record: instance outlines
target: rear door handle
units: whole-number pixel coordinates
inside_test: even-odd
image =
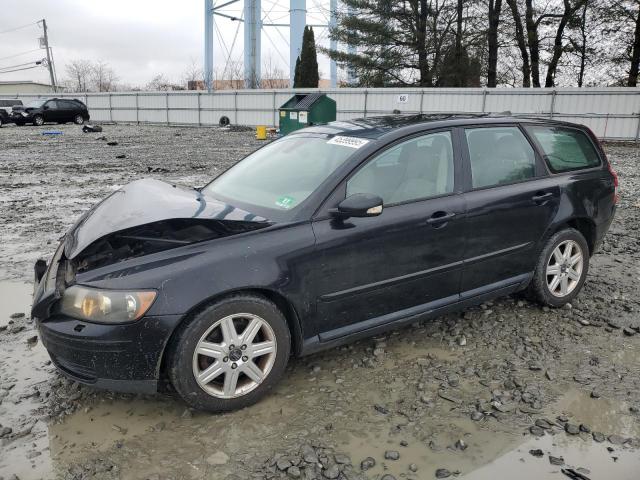
[[[456,213],[450,213],[442,211],[437,211],[429,218],[428,218],[426,222],[434,226],[440,226],[455,217]]]
[[[532,199],[533,202],[539,205],[541,205],[545,203],[549,200],[554,196],[552,192],[548,192],[546,193],[539,193],[533,196]]]

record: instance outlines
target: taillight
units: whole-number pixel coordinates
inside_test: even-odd
[[[618,175],[614,169],[613,168],[610,162],[607,162],[608,169],[612,176],[613,176],[614,182],[614,204],[617,204],[619,199],[619,195],[618,190],[619,182]]]
[[[601,142],[600,141],[591,130],[587,128],[590,135],[597,145],[601,155],[604,160],[607,164],[607,167],[614,180],[614,204],[617,204],[619,200],[619,193],[618,189],[619,183],[618,174],[613,168],[607,157]]]

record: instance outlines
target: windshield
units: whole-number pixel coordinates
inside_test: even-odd
[[[47,101],[45,100],[33,100],[26,105],[26,108],[39,108]]]
[[[353,145],[349,146],[334,141],[339,138],[313,137],[296,135],[275,141],[258,150],[241,161],[204,188],[203,192],[219,197],[232,204],[236,202],[281,211],[289,211],[300,204],[351,155],[356,151]],[[361,139],[361,144],[368,142]]]

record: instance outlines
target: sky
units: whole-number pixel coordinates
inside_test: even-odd
[[[79,59],[106,62],[113,68],[121,83],[133,86],[143,86],[156,75],[162,74],[171,81],[180,82],[185,71],[195,62],[200,67],[203,62],[204,0],[102,0],[0,0],[0,72],[7,67],[34,62],[46,56],[45,50],[38,50],[38,39],[43,33],[36,21],[46,18],[58,79],[65,79],[65,63]],[[271,27],[262,31],[262,59],[269,59],[281,69],[288,73],[288,28]],[[238,23],[216,16],[216,23],[219,33],[214,42],[214,66],[223,69]],[[262,0],[263,22],[288,23],[289,0]],[[11,73],[0,73],[0,81],[15,80],[29,80],[49,83],[48,71],[42,67]],[[327,0],[307,0],[307,24],[326,23]],[[242,25],[231,58],[242,60]],[[243,2],[241,1],[220,11],[240,17]],[[329,70],[328,59],[320,57],[319,62],[321,76],[326,77]],[[326,29],[316,29],[317,44],[326,44]],[[218,5],[226,1],[217,0]]]

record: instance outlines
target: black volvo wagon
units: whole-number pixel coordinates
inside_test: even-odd
[[[594,135],[586,127],[560,122],[504,117],[390,116],[339,122],[307,128],[263,146],[201,189],[183,188],[156,180],[138,180],[116,191],[83,215],[65,236],[48,266],[41,260],[36,265],[36,287],[33,310],[43,343],[58,369],[79,382],[123,391],[155,392],[166,378],[189,405],[217,412],[242,407],[257,401],[281,378],[290,355],[304,355],[523,289],[543,304],[558,307],[570,302],[580,291],[587,274],[590,257],[599,246],[613,218],[617,197],[617,178]]]

